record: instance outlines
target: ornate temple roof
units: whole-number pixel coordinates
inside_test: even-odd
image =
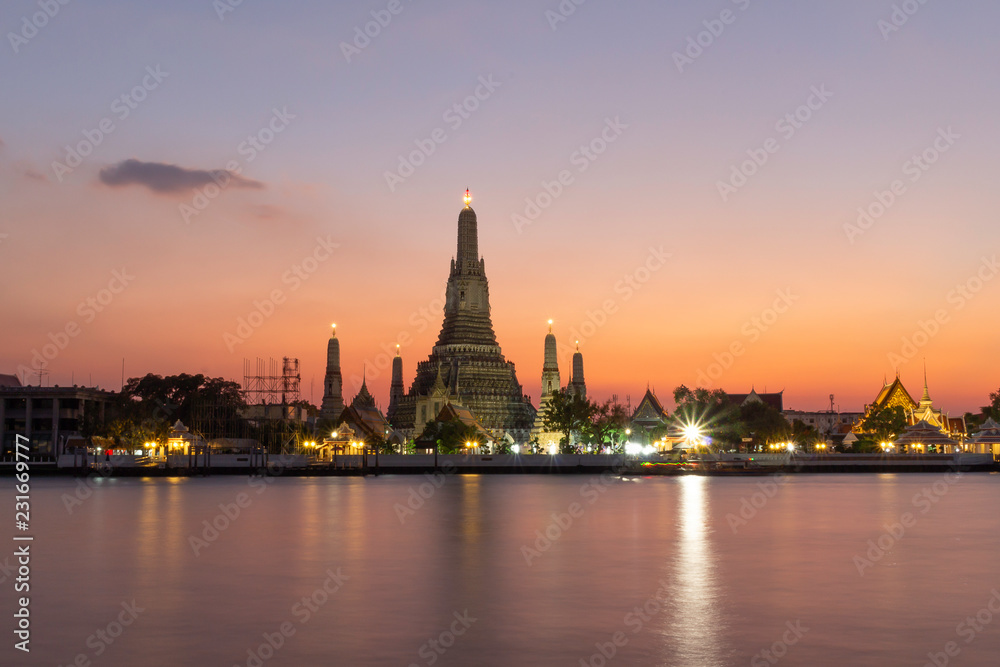
[[[946,435],[937,427],[925,421],[921,420],[915,424],[906,427],[903,433],[896,438],[894,445],[911,445],[915,444],[930,445],[959,445],[958,441],[951,438]]]
[[[979,430],[971,440],[972,443],[979,444],[1000,444],[1000,425],[990,417],[981,425]]]
[[[449,402],[444,405],[434,421],[443,422],[457,421],[467,426],[471,426],[475,428],[479,434],[480,444],[484,444],[495,441],[494,436],[488,431],[469,409],[463,406]]]
[[[740,407],[747,403],[760,402],[770,406],[783,413],[783,391],[775,393],[757,393],[753,387],[749,394],[736,394],[726,393],[729,400],[738,407]]]
[[[352,401],[351,403],[351,407],[358,408],[375,408],[376,404],[374,398],[370,393],[366,385],[366,378],[363,378],[363,383],[358,393]]]
[[[643,397],[634,412],[631,419],[634,422],[661,422],[668,417],[667,413],[653,391],[648,387]]]
[[[898,375],[892,383],[884,385],[870,407],[872,410],[885,407],[892,407],[898,405],[908,411],[914,409],[918,404],[907,391],[903,385]]]

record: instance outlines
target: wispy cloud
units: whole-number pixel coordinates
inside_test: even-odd
[[[28,179],[45,183],[49,182],[47,176],[29,165],[19,165],[19,167],[23,176]]]
[[[157,193],[170,193],[190,191],[209,184],[223,180],[222,175],[228,173],[223,170],[211,170],[191,169],[169,164],[128,159],[101,170],[99,176],[101,182],[107,186],[120,187],[131,185],[141,185]],[[232,178],[227,187],[262,189],[266,186],[258,181],[230,173],[225,178]]]

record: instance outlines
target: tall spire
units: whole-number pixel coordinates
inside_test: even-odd
[[[553,319],[548,321],[549,327],[548,332],[544,340],[544,357],[542,373],[542,388],[541,395],[543,399],[561,388],[560,380],[560,374],[558,364],[558,351],[556,338],[552,332],[552,327]]]
[[[387,417],[392,420],[398,408],[399,403],[405,395],[405,390],[403,382],[402,361],[400,354],[400,347],[397,343],[396,350],[396,356],[393,358],[392,365],[390,391],[390,399],[387,411]]]
[[[572,360],[572,376],[571,383],[574,393],[582,397],[586,398],[586,387],[584,373],[583,356],[579,349],[579,341],[576,341],[576,351],[573,355]]]
[[[929,394],[929,390],[927,378],[926,360],[925,358],[923,363],[924,367],[924,390],[923,395],[921,400],[921,404],[925,404],[930,405],[932,402],[931,398]]]
[[[446,290],[445,317],[441,332],[435,349],[450,345],[473,345],[494,347],[499,352],[490,317],[489,288],[485,273],[485,264],[478,252],[478,237],[476,213],[468,204],[460,213],[458,219],[457,252],[452,262]],[[466,198],[471,201],[471,195]]]
[[[459,274],[468,274],[481,275],[480,266],[480,257],[478,251],[478,239],[477,220],[475,212],[470,206],[471,196],[467,191],[464,198],[465,206],[459,215],[458,232],[458,241],[455,267]]]
[[[331,325],[331,336],[328,342],[326,373],[324,383],[324,394],[321,409],[321,416],[326,419],[334,420],[338,418],[343,411],[344,405],[342,391],[342,381],[340,357],[340,347],[339,340],[336,335],[336,323]]]

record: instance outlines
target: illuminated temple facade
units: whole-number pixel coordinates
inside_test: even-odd
[[[541,393],[539,405],[531,435],[532,441],[544,446],[559,444],[563,434],[545,429],[544,419],[553,395],[562,389],[569,395],[578,395],[586,400],[587,394],[583,366],[583,356],[579,349],[579,340],[572,358],[571,375],[566,386],[561,388],[558,361],[558,350],[557,341],[552,331],[553,320],[548,320],[549,329],[544,341],[544,356],[541,383]]]
[[[452,261],[447,283],[443,325],[437,341],[428,358],[417,365],[415,378],[408,392],[397,399],[391,417],[394,426],[411,438],[420,435],[427,423],[434,420],[445,405],[456,404],[470,410],[495,438],[520,443],[528,441],[536,412],[518,381],[513,362],[506,360],[493,330],[484,260],[479,256],[477,218],[470,204],[471,199],[467,191],[464,209],[459,213],[457,253]]]
[[[864,415],[858,424],[874,412],[881,409],[896,407],[901,407],[906,415],[908,425],[914,425],[922,421],[940,430],[943,434],[955,438],[964,438],[966,434],[966,426],[964,417],[952,418],[935,407],[931,399],[925,371],[924,380],[924,389],[920,401],[914,400],[897,375],[892,383],[884,382],[883,387],[871,404],[865,406]]]

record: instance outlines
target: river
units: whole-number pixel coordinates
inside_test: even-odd
[[[360,478],[258,478],[110,479],[36,478],[31,481],[30,654],[13,649],[15,546],[0,550],[4,628],[0,663],[16,665],[230,666],[315,665],[662,665],[696,667],[739,665],[995,665],[1000,654],[1000,520],[1000,477],[993,474],[911,474],[717,478],[701,477],[620,479],[593,475],[395,476]],[[0,482],[0,513],[9,539],[14,533],[13,480]]]

